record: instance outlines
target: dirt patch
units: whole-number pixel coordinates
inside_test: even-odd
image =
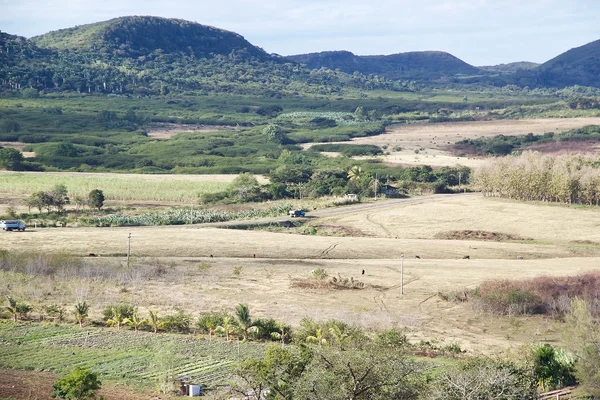
[[[535,144],[530,146],[523,147],[521,150],[527,150],[538,151],[544,153],[562,154],[578,152],[576,153],[597,154],[600,150],[600,142],[596,141],[560,141],[556,142],[552,142]]]
[[[584,245],[600,245],[600,242],[598,242],[590,240],[574,240],[569,243]]]
[[[497,232],[490,232],[479,230],[463,230],[459,231],[438,232],[435,236],[436,239],[451,240],[468,240],[491,241],[501,242],[508,241],[515,241],[532,240],[532,239],[519,237],[521,236]]]
[[[221,125],[193,125],[183,124],[161,123],[154,123],[147,126],[146,129],[149,137],[160,139],[168,139],[180,133],[216,132],[219,131],[235,130],[236,127]]]
[[[4,147],[7,148],[14,148],[22,152],[24,158],[33,158],[36,156],[35,152],[27,152],[23,151],[26,146],[28,145],[27,143],[19,142],[7,142],[4,141],[0,142],[0,148]]]
[[[52,374],[43,372],[0,369],[0,398],[9,398],[33,400],[49,399],[51,397],[53,381],[58,378]],[[103,388],[98,393],[107,400],[126,400],[159,399],[168,399],[172,397],[161,395],[156,395],[150,392],[129,390],[113,386],[103,382]]]

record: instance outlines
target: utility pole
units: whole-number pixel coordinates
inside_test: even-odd
[[[459,194],[461,190],[461,182],[462,172],[458,172],[458,178]]]
[[[404,290],[403,285],[404,287],[403,271],[403,267],[404,253],[401,252],[400,255],[401,264],[400,268],[401,278],[401,295],[404,295]]]
[[[377,200],[378,186],[378,176],[376,172],[375,183],[375,200]]]
[[[127,267],[131,266],[130,265],[131,246],[131,233],[129,233],[128,238],[128,242],[127,259]]]

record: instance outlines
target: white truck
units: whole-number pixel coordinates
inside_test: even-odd
[[[16,220],[1,220],[0,223],[0,228],[5,231],[11,231],[15,230],[20,231],[25,231],[26,227],[26,226],[22,221]]]

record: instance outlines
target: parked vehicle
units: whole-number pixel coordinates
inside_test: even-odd
[[[22,221],[16,220],[4,220],[0,221],[0,228],[5,231],[11,231],[15,230],[20,231],[25,231],[26,227],[26,226]]]
[[[290,210],[289,213],[290,217],[304,217],[305,215],[305,211],[301,209],[296,209],[298,210]]]

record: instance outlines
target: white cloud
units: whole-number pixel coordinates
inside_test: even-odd
[[[211,0],[106,0],[102,1],[80,0],[0,0],[0,29],[10,33],[31,36],[62,28],[94,22],[125,15],[153,15],[186,19],[235,31],[268,51],[284,54],[341,49],[349,50],[359,54],[388,54],[396,52],[433,49],[447,51],[475,65],[521,60],[544,61],[571,47],[575,47],[600,38],[600,3],[595,0],[383,0],[370,3],[360,0],[224,0],[217,3]]]

